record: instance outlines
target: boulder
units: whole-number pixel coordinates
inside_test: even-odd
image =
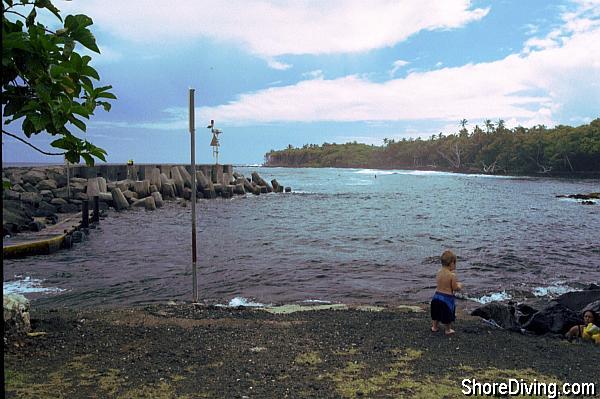
[[[513,331],[520,331],[520,326],[515,317],[515,307],[496,302],[492,302],[485,305],[474,310],[470,315],[481,317],[487,320],[492,320],[505,329]]]
[[[111,193],[104,192],[100,192],[98,196],[99,197],[99,201],[108,203],[112,202],[113,198]]]
[[[44,201],[49,201],[54,198],[54,196],[51,190],[41,190],[39,193],[42,197]]]
[[[243,184],[236,184],[234,188],[234,193],[238,195],[243,195],[245,194],[245,190]]]
[[[285,187],[285,190],[283,190],[287,193],[289,193],[293,190],[292,189],[291,187]]]
[[[24,193],[25,192],[38,193],[39,191],[33,184],[26,182],[28,183],[23,184]]]
[[[112,198],[115,209],[119,211],[125,209],[129,208],[129,203],[123,194],[121,190],[117,187],[116,187],[111,190],[111,192]]]
[[[181,176],[184,182],[184,185],[191,188],[192,184],[191,174],[190,174],[184,166],[179,165],[177,168],[178,168]]]
[[[33,220],[33,211],[32,207],[19,201],[11,200],[3,200],[3,207],[2,217],[3,223],[3,229],[5,232],[17,232],[29,226],[29,225]]]
[[[516,312],[515,316],[517,317],[517,320],[520,325],[523,325],[529,321],[533,315],[533,314],[537,313],[538,310],[529,305],[520,303],[516,307]]]
[[[94,198],[92,197],[87,197],[89,196],[85,193],[81,192],[75,194],[73,199],[81,201],[87,201],[91,198]]]
[[[97,177],[95,178],[91,178],[87,180],[87,188],[86,193],[89,199],[99,195],[100,191],[100,186],[98,178]]]
[[[570,292],[564,294],[559,296],[555,301],[562,305],[576,312],[580,312],[585,306],[593,302],[600,300],[600,289],[595,290],[589,290]]]
[[[145,199],[136,199],[138,200],[134,200],[131,204],[132,207],[145,207]]]
[[[215,191],[216,190],[205,190],[203,193],[204,198],[207,199],[214,199],[218,196],[217,195]]]
[[[272,192],[273,190],[271,186],[263,179],[261,178],[257,172],[252,172],[251,177],[252,175],[252,181],[256,183],[257,185],[262,186],[267,188],[267,191],[265,192]]]
[[[67,179],[66,174],[58,171],[48,171],[47,173],[48,179],[49,179],[53,180],[56,184],[58,188],[67,186]]]
[[[50,201],[50,204],[57,206],[60,206],[65,205],[68,203],[67,200],[66,200],[62,198],[55,198]]]
[[[116,184],[117,187],[123,192],[130,190],[132,187],[131,182],[128,180],[124,180],[122,181],[118,181]]]
[[[68,188],[66,187],[62,187],[51,191],[53,194],[55,198],[60,198],[65,199],[65,200],[69,198]]]
[[[196,173],[197,185],[198,189],[202,191],[204,191],[204,189],[209,189],[212,184],[212,182],[206,177],[202,171],[197,171]]]
[[[153,168],[150,173],[150,177],[149,178],[151,185],[155,186],[158,192],[159,191],[161,190],[161,184],[162,182],[160,169],[156,168]]]
[[[191,200],[192,196],[192,192],[190,188],[188,187],[184,187],[183,190],[183,198],[186,200]]]
[[[150,195],[150,181],[148,180],[144,180],[140,181],[135,181],[134,184],[134,191],[138,194],[138,198],[144,198]]]
[[[162,183],[162,195],[163,195],[165,199],[175,199],[176,197],[175,190],[176,192],[175,185],[173,182]]]
[[[152,191],[151,195],[154,199],[155,204],[157,208],[162,207],[164,203],[161,194],[157,191],[153,192]]]
[[[29,183],[33,185],[35,185],[41,181],[47,179],[46,173],[45,172],[40,170],[33,169],[22,175],[21,179],[25,183]]]
[[[176,193],[177,196],[183,196],[184,181],[178,168],[174,166],[174,167],[171,168],[171,177],[175,183]]]
[[[246,179],[244,179],[243,184],[245,191],[248,192],[255,193],[255,189],[253,185]]]
[[[553,300],[550,305],[534,314],[531,319],[522,327],[537,334],[552,333],[563,334],[573,326],[581,323],[581,316],[576,312]]]
[[[155,192],[159,192],[159,191],[156,185],[151,184],[149,188],[150,194],[154,193]]]
[[[146,210],[156,210],[157,207],[153,196],[149,196],[145,198],[144,197],[145,206]]]
[[[273,179],[271,182],[271,183],[273,187],[273,191],[278,193],[282,193],[284,191],[284,187],[279,184],[276,179]]]
[[[214,185],[213,183],[214,191],[215,191],[217,195],[221,195],[223,191],[223,185],[219,183],[215,183]]]
[[[60,213],[75,213],[79,211],[80,207],[75,204],[69,203],[59,206],[58,211]]]
[[[24,192],[20,194],[20,197],[21,201],[27,203],[35,205],[39,204],[42,200],[42,196],[38,193],[34,192]]]
[[[13,184],[12,189],[12,190],[16,192],[21,193],[25,191],[23,187],[19,184]]]
[[[4,329],[5,339],[8,337],[23,336],[31,331],[30,314],[30,302],[23,295],[15,293],[10,293],[3,296],[4,320]]]
[[[42,201],[38,206],[38,208],[34,210],[34,216],[39,217],[48,217],[56,213],[57,211],[57,207],[45,201]]]
[[[122,192],[123,196],[128,200],[132,199],[137,200],[138,198],[138,194],[132,191],[128,190]]]
[[[19,192],[7,189],[5,190],[3,190],[3,199],[8,200],[12,200],[19,201],[20,199],[20,194]]]
[[[36,188],[39,190],[52,190],[58,188],[57,184],[54,180],[48,179],[44,180],[43,180],[38,183],[37,182]]]
[[[31,222],[30,223],[28,227],[30,231],[38,232],[45,228],[46,226],[42,222],[35,220]]]
[[[108,192],[107,183],[105,178],[103,177],[98,177],[97,179],[99,187],[101,193],[104,193]]]

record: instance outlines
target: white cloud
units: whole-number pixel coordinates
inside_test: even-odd
[[[286,63],[280,62],[272,58],[268,58],[267,61],[268,66],[273,69],[280,70],[286,70],[292,67],[292,65]]]
[[[409,62],[404,60],[397,60],[392,63],[393,68],[390,71],[389,73],[392,78],[398,70],[403,67],[409,64]]]
[[[489,9],[471,8],[471,0],[407,0],[400,2],[385,0],[337,0],[325,2],[311,0],[288,2],[261,0],[176,0],[166,2],[148,2],[144,0],[132,0],[107,3],[102,0],[91,0],[83,2],[62,3],[60,7],[69,12],[83,12],[93,16],[96,28],[128,40],[153,44],[196,40],[200,37],[208,37],[235,43],[266,59],[287,54],[315,54],[360,52],[394,45],[422,30],[457,28],[482,18],[488,13]]]
[[[323,71],[319,69],[320,70],[315,70],[303,73],[302,76],[303,78],[312,79],[323,79],[324,77]]]

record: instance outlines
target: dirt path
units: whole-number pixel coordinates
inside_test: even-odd
[[[34,331],[46,333],[26,338],[19,347],[12,345],[4,350],[5,388],[7,397],[40,398],[56,397],[75,398],[113,397],[130,398],[296,398],[463,397],[461,382],[463,378],[474,378],[481,382],[515,378],[530,382],[595,382],[600,389],[599,373],[593,359],[600,359],[600,348],[587,343],[571,343],[557,338],[527,336],[492,329],[477,319],[463,316],[457,324],[457,336],[451,337],[430,333],[428,314],[389,309],[379,312],[352,310],[326,310],[277,315],[258,310],[207,307],[157,305],[142,308],[93,311],[37,310],[32,313]]]

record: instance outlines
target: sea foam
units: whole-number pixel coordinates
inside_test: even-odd
[[[3,290],[4,294],[17,293],[21,294],[32,293],[51,293],[62,292],[66,290],[56,287],[42,287],[43,280],[39,279],[35,279],[28,276],[23,279],[5,282],[3,282]],[[18,278],[23,276],[17,276]]]

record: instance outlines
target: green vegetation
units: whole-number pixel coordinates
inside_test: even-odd
[[[106,151],[75,135],[68,129],[73,127],[86,132],[86,123],[80,118],[89,119],[98,105],[108,112],[112,106],[107,100],[117,98],[109,91],[113,86],[94,87],[93,81],[101,79],[96,70],[89,65],[92,57],[75,52],[77,42],[94,53],[101,53],[89,28],[93,23],[91,18],[85,15],[69,15],[63,20],[58,9],[48,0],[22,0],[18,2],[11,0],[2,0],[2,101],[4,126],[20,120],[22,133],[28,138],[43,132],[59,137],[50,145],[65,151],[56,153],[46,152],[34,146],[19,134],[2,129],[2,133],[17,139],[46,155],[64,155],[69,162],[78,163],[82,157],[87,164],[94,165],[94,157],[105,161]],[[55,32],[35,20],[41,12],[50,12],[64,25]]]
[[[266,166],[311,167],[343,167],[397,169],[422,169],[499,174],[572,174],[595,172],[600,171],[600,118],[586,125],[575,127],[560,125],[550,129],[542,125],[529,128],[518,127],[511,129],[504,127],[504,121],[500,120],[495,124],[487,119],[484,130],[476,125],[472,131],[467,130],[467,120],[461,120],[461,129],[457,134],[443,135],[434,135],[427,139],[404,139],[400,141],[384,139],[384,146],[372,146],[357,143],[312,145],[307,144],[298,149],[290,145],[287,149],[269,152],[265,156]]]

